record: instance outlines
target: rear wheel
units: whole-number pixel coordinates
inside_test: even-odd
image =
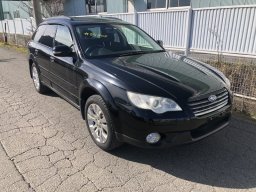
[[[40,94],[47,92],[48,90],[48,88],[42,84],[40,78],[39,71],[36,65],[33,63],[31,67],[32,78],[33,80],[34,86],[37,92],[42,93]]]
[[[121,143],[117,141],[115,134],[115,130],[113,121],[112,120],[111,115],[108,108],[107,107],[101,96],[97,95],[92,95],[87,101],[85,107],[85,118],[88,130],[93,140],[97,146],[106,151],[109,151],[120,146]]]

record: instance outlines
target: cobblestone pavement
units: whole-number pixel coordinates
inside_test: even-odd
[[[97,148],[90,138],[84,122],[80,116],[80,112],[55,94],[40,95],[35,91],[28,73],[27,61],[24,55],[0,47],[0,191],[43,191],[47,192],[56,191],[66,192],[75,191],[87,191],[91,192],[98,191],[120,192],[125,191],[148,191],[163,192],[182,191],[187,192],[192,191],[196,192],[203,191],[209,192],[214,191],[256,191],[256,124],[248,120],[244,120],[239,117],[233,117],[231,124],[228,128],[221,132],[204,140],[194,144],[167,149],[159,150],[142,149],[126,145],[111,153],[107,153]]]

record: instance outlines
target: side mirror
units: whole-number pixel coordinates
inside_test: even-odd
[[[61,46],[57,46],[53,48],[53,54],[54,56],[65,57],[71,57],[72,55],[72,49],[70,47],[63,45],[59,45]]]
[[[163,42],[164,41],[160,40],[155,41],[162,47],[163,47]]]

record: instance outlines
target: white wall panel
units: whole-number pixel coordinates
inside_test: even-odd
[[[161,40],[164,42],[164,46],[169,47],[184,49],[185,49],[186,43],[187,26],[188,14],[188,9],[184,9],[182,10],[178,10],[154,12],[146,12],[138,13],[138,26],[140,27],[148,33],[155,39],[157,40]]]
[[[236,53],[250,55],[256,55],[256,7],[249,6],[251,7],[230,7],[211,9],[195,9],[193,12],[193,22],[191,32],[191,44],[190,46],[192,50],[207,51],[229,53]]]

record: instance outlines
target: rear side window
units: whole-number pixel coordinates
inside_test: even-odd
[[[66,46],[70,47],[74,44],[73,43],[72,37],[68,28],[69,27],[63,26],[58,26],[55,39],[55,46],[65,45]]]
[[[35,33],[34,37],[33,38],[34,41],[39,42],[40,39],[44,33],[45,29],[46,29],[46,25],[43,25],[39,26]]]
[[[55,25],[47,25],[45,31],[43,35],[39,40],[40,43],[47,46],[52,48],[53,46],[53,42],[56,31],[57,26]]]

